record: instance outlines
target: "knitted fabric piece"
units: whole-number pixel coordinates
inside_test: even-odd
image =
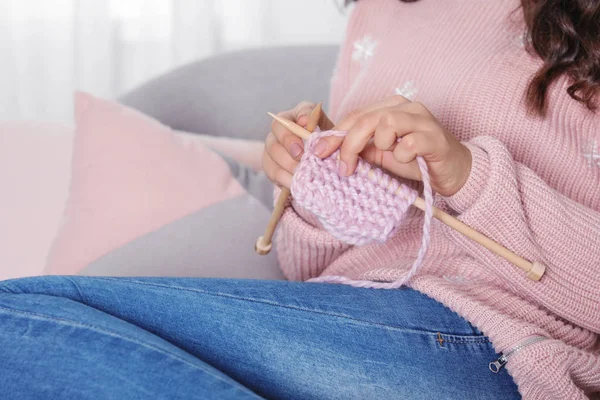
[[[382,243],[392,236],[403,221],[409,208],[418,196],[417,192],[381,170],[359,158],[356,170],[351,176],[341,177],[338,173],[339,150],[324,160],[314,154],[315,145],[319,138],[327,136],[345,136],[347,132],[337,131],[329,131],[321,132],[317,130],[308,140],[305,152],[295,172],[291,187],[292,194],[297,204],[315,215],[326,230],[339,240],[348,244],[360,246],[375,241]],[[417,161],[422,173],[426,206],[422,245],[410,271],[399,279],[391,283],[377,283],[369,281],[354,281],[347,278],[330,276],[313,279],[312,282],[333,282],[350,284],[354,286],[380,288],[396,288],[401,286],[413,276],[422,262],[429,245],[433,200],[426,163],[419,157]]]

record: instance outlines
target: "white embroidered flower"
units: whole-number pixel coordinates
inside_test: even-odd
[[[417,88],[415,87],[413,82],[411,81],[407,81],[400,89],[400,87],[395,89],[395,93],[404,97],[408,99],[409,100],[413,100],[416,95],[418,92]]]
[[[367,61],[367,60],[374,55],[374,51],[377,45],[377,42],[373,40],[370,36],[366,35],[360,40],[358,40],[353,43],[354,49],[352,55],[352,60],[362,62]]]
[[[588,166],[593,167],[600,166],[600,148],[599,144],[595,139],[583,145],[583,155],[587,162]]]

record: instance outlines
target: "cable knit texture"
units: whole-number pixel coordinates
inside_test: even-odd
[[[506,365],[525,399],[581,399],[600,391],[600,168],[600,117],[570,98],[566,92],[569,83],[566,77],[551,87],[549,114],[544,118],[528,114],[523,99],[529,80],[542,62],[522,48],[524,28],[518,0],[487,1],[479,0],[423,1],[408,3],[391,0],[360,0],[353,11],[331,84],[330,117],[336,121],[351,111],[397,93],[424,104],[446,128],[467,145],[473,156],[472,172],[465,186],[451,198],[436,197],[436,205],[527,259],[543,262],[548,268],[541,282],[530,281],[521,270],[435,220],[431,227],[431,243],[423,264],[409,285],[439,301],[471,322],[489,337],[498,352],[506,351],[535,336],[548,338],[514,353]],[[393,281],[407,272],[421,246],[423,214],[413,206],[388,242],[354,246],[346,245],[324,230],[316,218],[293,201],[284,213],[276,238],[279,259],[285,275],[291,280],[305,280],[325,275],[341,275],[349,279]]]

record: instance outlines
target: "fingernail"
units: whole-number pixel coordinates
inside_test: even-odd
[[[344,161],[340,160],[338,163],[338,175],[344,177],[346,176],[347,172],[347,165]]]
[[[302,147],[297,143],[292,143],[290,146],[290,152],[293,157],[296,158],[302,153]]]
[[[317,156],[319,156],[325,152],[327,148],[327,143],[323,140],[319,140],[316,145],[314,151]]]

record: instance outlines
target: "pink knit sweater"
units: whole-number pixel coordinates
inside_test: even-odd
[[[579,399],[600,390],[600,117],[566,95],[567,79],[562,80],[550,90],[550,109],[546,119],[528,115],[522,99],[530,78],[541,62],[523,49],[524,26],[518,0],[449,0],[408,3],[392,0],[361,0],[353,11],[332,82],[330,117],[337,121],[350,111],[397,93],[427,106],[446,128],[466,144],[473,154],[472,171],[467,183],[454,197],[437,199],[437,205],[527,259],[542,261],[548,269],[540,282],[530,281],[519,269],[435,220],[432,229],[432,242],[421,270],[409,285],[435,299],[463,316],[487,335],[498,352],[506,352],[538,335],[547,339],[532,344],[513,354],[506,365],[525,399]],[[304,280],[322,275],[341,275],[356,279],[393,280],[412,264],[421,242],[422,213],[415,209],[396,235],[385,244],[351,247],[341,243],[317,225],[308,213],[294,206],[286,210],[276,237],[279,261],[286,276],[293,280]]]

